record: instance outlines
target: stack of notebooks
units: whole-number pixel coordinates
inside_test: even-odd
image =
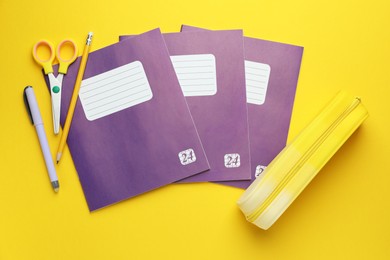
[[[162,34],[158,28],[139,35],[122,35],[119,42],[90,53],[67,142],[90,210],[95,210],[174,182],[217,182],[225,185],[246,188],[259,176],[273,158],[282,150],[286,143],[299,72],[303,51],[303,47],[245,37],[242,30],[213,31],[189,26],[182,26],[181,32]],[[70,69],[63,82],[63,98],[60,123],[64,124],[80,61],[80,57]]]

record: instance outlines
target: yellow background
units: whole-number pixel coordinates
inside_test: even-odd
[[[47,1],[24,1],[0,0],[0,110],[1,117],[0,182],[0,259],[294,259],[390,259],[390,52],[390,2],[386,0],[375,1],[351,0],[309,1],[305,0],[283,1],[137,1]],[[81,48],[88,31],[93,31],[95,35],[92,49],[96,50],[117,41],[119,34],[136,34],[158,27],[164,32],[178,32],[181,23],[213,29],[242,28],[247,36],[300,45],[305,48],[289,136],[289,141],[305,126],[340,88],[361,96],[370,113],[368,120],[347,142],[273,227],[267,231],[263,231],[247,222],[235,204],[243,190],[208,183],[180,185],[171,185],[90,214],[68,150],[66,148],[61,164],[57,169],[61,184],[60,194],[55,194],[51,189],[35,131],[29,122],[22,99],[22,92],[26,85],[33,85],[41,109],[52,152],[55,153],[60,138],[52,135],[50,96],[45,86],[40,70],[31,57],[31,48],[38,39],[45,38],[57,43],[66,37],[73,38]]]

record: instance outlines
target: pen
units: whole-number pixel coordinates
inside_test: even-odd
[[[84,51],[83,52],[79,69],[74,88],[72,97],[70,103],[66,119],[61,138],[57,153],[57,163],[60,161],[63,151],[66,142],[73,116],[78,96],[81,83],[84,73],[90,49],[93,33],[89,32],[87,37],[86,44],[84,47]]]
[[[50,151],[43,123],[41,116],[36,98],[32,86],[27,86],[24,90],[24,101],[32,123],[35,127],[40,144],[42,152],[51,183],[53,188],[55,192],[59,192],[59,182],[56,173],[53,161],[51,157]]]

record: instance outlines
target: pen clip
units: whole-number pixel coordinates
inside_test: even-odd
[[[29,88],[33,88],[30,86],[26,86],[23,93],[23,97],[24,101],[27,111],[28,114],[31,122],[33,125],[34,123],[30,107],[29,105],[27,96],[26,91]]]

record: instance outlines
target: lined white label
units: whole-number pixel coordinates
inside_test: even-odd
[[[247,102],[252,104],[261,105],[265,102],[268,85],[271,69],[271,67],[267,64],[245,60],[245,72],[246,82]]]
[[[192,163],[196,161],[196,158],[194,150],[190,148],[191,149],[189,149],[182,151],[178,154],[179,158],[180,161],[182,165],[186,165]]]
[[[224,157],[224,164],[226,168],[236,168],[240,166],[240,155],[238,153],[234,153],[232,154],[226,154]]]
[[[88,120],[92,121],[125,109],[131,107],[149,100],[153,97],[153,94],[141,62],[139,61],[135,61],[130,63],[84,80],[82,82],[79,95],[83,109]]]
[[[211,54],[199,54],[195,55],[184,55],[170,56],[181,87],[183,92],[184,96],[202,96],[215,95],[217,91],[216,63],[215,56]]]

